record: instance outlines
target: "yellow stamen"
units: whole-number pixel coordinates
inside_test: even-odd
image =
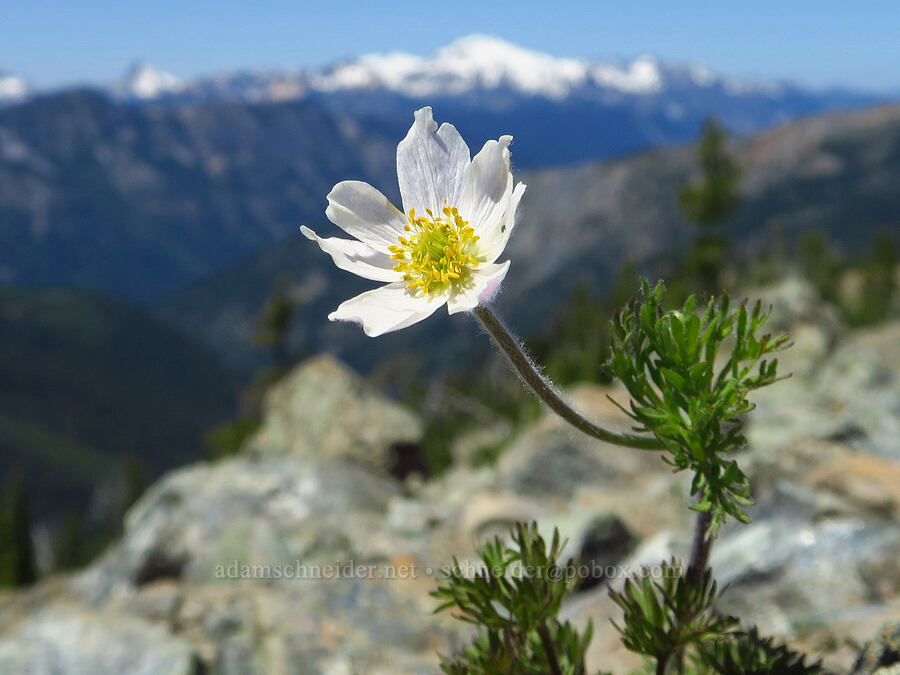
[[[457,208],[447,206],[442,209],[443,216],[436,217],[430,209],[426,209],[427,216],[417,217],[414,209],[410,209],[404,230],[410,233],[408,237],[398,237],[399,244],[388,248],[397,264],[393,269],[403,274],[403,280],[407,282],[407,289],[414,290],[420,288],[427,294],[443,292],[447,287],[465,284],[479,261],[474,253],[474,246],[479,238],[459,214]]]

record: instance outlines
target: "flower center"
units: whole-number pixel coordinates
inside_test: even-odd
[[[444,207],[442,214],[436,217],[431,210],[426,209],[427,216],[417,216],[415,210],[411,209],[408,216],[409,223],[404,228],[410,235],[399,237],[399,244],[388,247],[398,264],[392,269],[402,273],[409,290],[421,289],[425,294],[440,293],[452,286],[464,285],[470,278],[472,269],[480,263],[473,254],[472,248],[479,238],[454,207]]]

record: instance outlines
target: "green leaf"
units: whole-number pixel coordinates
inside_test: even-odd
[[[625,385],[632,399],[625,412],[637,423],[636,430],[655,434],[664,444],[663,459],[676,470],[691,470],[694,474],[691,493],[701,497],[696,508],[711,511],[716,529],[729,516],[745,521],[743,507],[751,503],[745,475],[728,455],[745,444],[741,417],[754,408],[749,394],[778,380],[777,361],[762,358],[771,351],[787,344],[786,336],[757,336],[772,308],[763,311],[761,301],[749,306],[746,300],[732,311],[728,296],[710,298],[700,314],[696,297],[687,299],[680,310],[662,311],[664,287],[642,280],[643,300],[632,302],[618,314],[607,369]],[[717,376],[714,371],[716,362],[726,364]]]

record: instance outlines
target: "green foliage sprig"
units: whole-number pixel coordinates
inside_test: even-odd
[[[442,670],[449,675],[491,675],[503,673],[577,675],[585,672],[584,657],[592,635],[591,624],[582,634],[568,622],[561,623],[557,616],[564,600],[575,591],[582,580],[572,559],[561,565],[560,556],[565,545],[556,529],[549,546],[538,532],[536,524],[518,523],[511,533],[512,547],[498,537],[478,551],[482,566],[475,575],[467,575],[457,559],[432,596],[444,602],[434,611],[457,610],[456,618],[479,626],[480,630],[474,642],[460,652],[442,660]]]
[[[717,585],[709,568],[699,575],[690,570],[684,575],[679,562],[673,559],[658,567],[661,571],[659,578],[654,578],[649,569],[644,567],[641,574],[626,581],[622,591],[609,590],[610,598],[624,611],[623,624],[613,623],[627,649],[654,659],[659,665],[658,672],[662,672],[670,659],[689,647],[720,639],[738,624],[737,619],[718,615],[713,608],[718,596]]]
[[[661,282],[652,288],[646,280],[642,281],[642,300],[633,300],[614,317],[611,355],[607,367],[627,388],[631,397],[630,409],[621,409],[639,424],[634,430],[652,433],[661,440],[668,454],[663,458],[678,471],[689,469],[695,473],[690,494],[700,496],[693,510],[711,513],[710,532],[713,536],[729,514],[744,523],[750,520],[743,507],[751,504],[748,480],[735,461],[722,456],[746,444],[740,416],[754,408],[748,399],[749,392],[777,381],[777,359],[769,360],[764,357],[788,346],[788,336],[757,335],[769,316],[758,301],[750,310],[745,303],[732,310],[728,295],[709,299],[701,314],[696,296],[691,295],[680,309],[663,311],[664,286]],[[720,366],[723,349],[730,344],[730,352]]]
[[[767,675],[775,672],[781,675],[812,675],[825,672],[820,661],[809,664],[805,663],[806,655],[792,650],[785,645],[776,643],[773,637],[762,638],[754,626],[751,630],[732,633],[727,639],[702,644],[692,659],[698,673],[717,673],[723,675]]]

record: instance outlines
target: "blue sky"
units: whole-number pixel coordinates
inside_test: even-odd
[[[531,0],[487,2],[483,0],[369,2],[334,0],[312,2],[212,0],[107,1],[103,0],[0,0],[0,67],[18,73],[39,86],[78,82],[102,82],[116,79],[130,63],[141,59],[178,75],[189,76],[252,67],[304,67],[373,51],[401,50],[424,55],[458,37],[476,32],[496,35],[533,49],[571,57],[626,57],[653,52],[668,61],[705,63],[715,70],[738,76],[791,79],[813,85],[838,84],[900,92],[900,3],[896,0],[817,0],[685,2],[654,0],[630,2]]]

